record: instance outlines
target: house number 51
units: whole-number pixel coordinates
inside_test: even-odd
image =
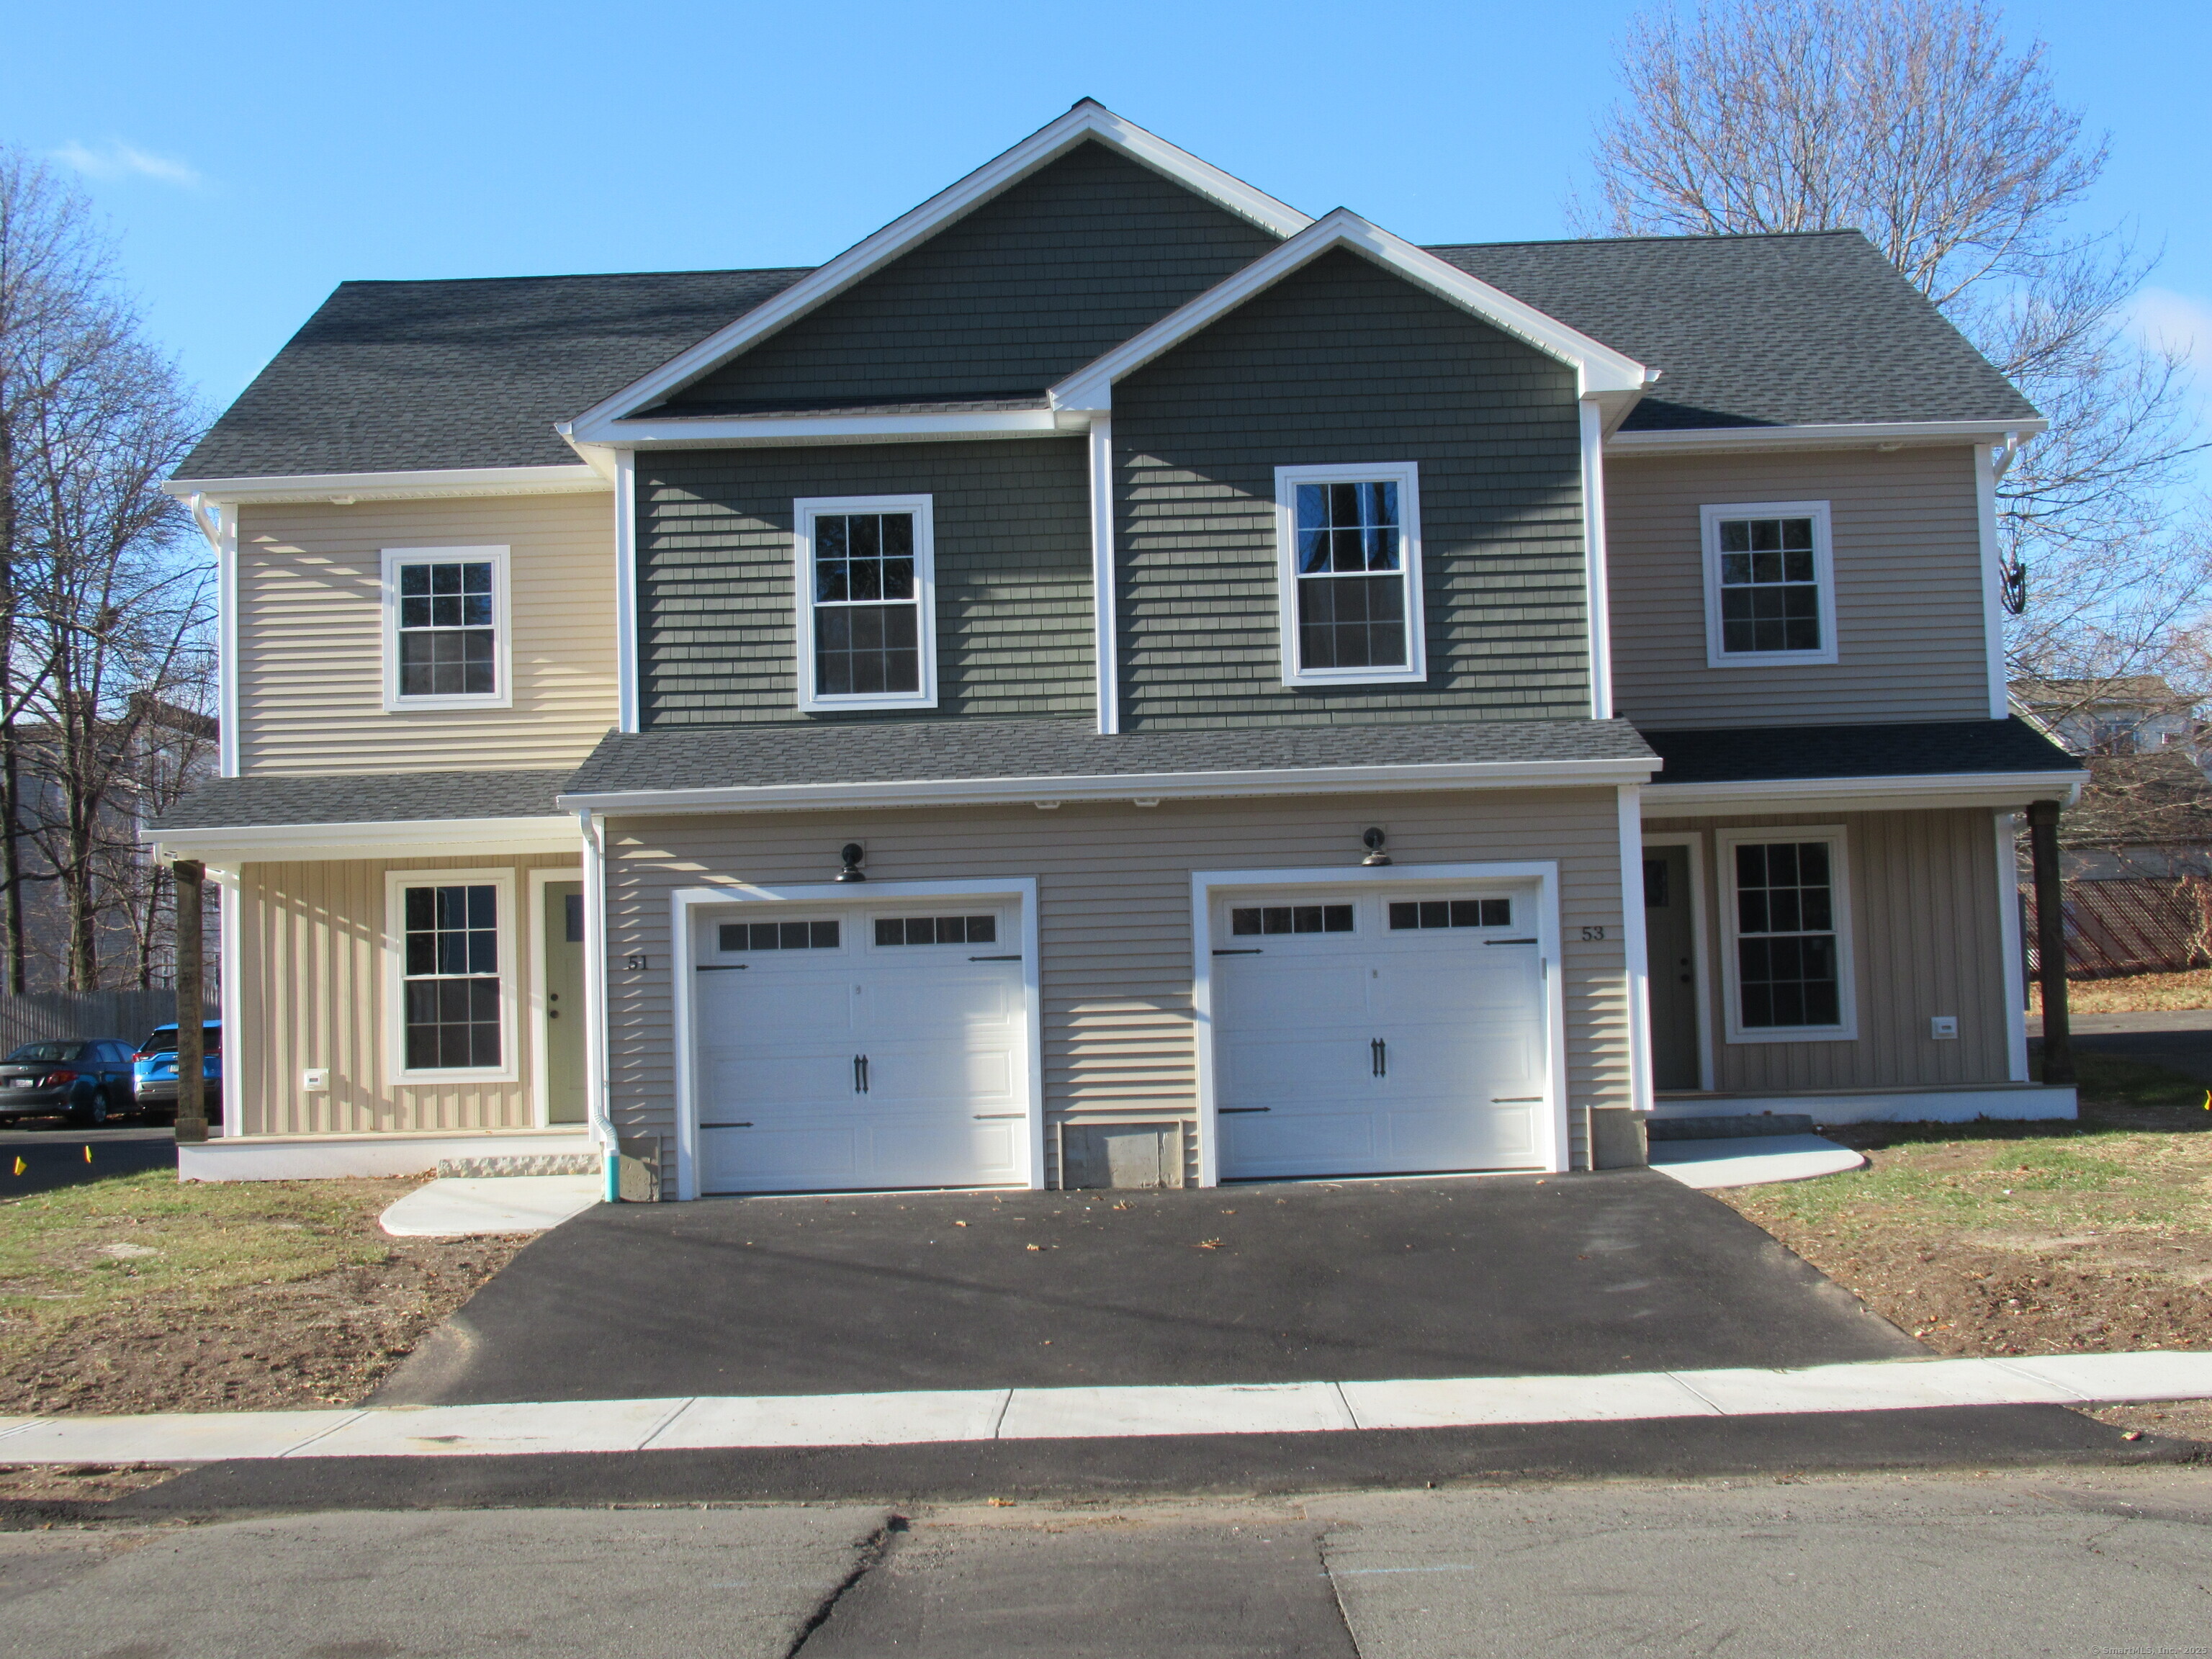
[[[646,971],[648,966],[648,957],[642,954],[632,954],[626,957],[625,966],[629,971]]]
[[[1583,926],[1581,930],[1581,938],[1586,941],[1595,941],[1606,939],[1606,928],[1602,926]]]

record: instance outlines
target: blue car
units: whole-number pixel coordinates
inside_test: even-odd
[[[150,1122],[173,1123],[176,1115],[178,1094],[177,1054],[179,1026],[173,1023],[157,1028],[139,1044],[133,1062],[133,1094],[137,1109]],[[208,1122],[222,1123],[221,1020],[204,1021],[204,1102]]]

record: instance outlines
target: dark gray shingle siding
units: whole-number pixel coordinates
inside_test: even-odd
[[[314,776],[266,775],[209,780],[148,827],[159,830],[555,816],[560,811],[554,799],[571,774],[565,770],[423,772]]]
[[[671,400],[672,409],[738,399],[919,395],[990,397],[1045,387],[1097,356],[1273,247],[1275,237],[1107,147],[1087,142],[939,232],[935,236]]]
[[[1377,728],[1323,727],[1168,731],[1100,736],[1088,721],[1026,720],[924,724],[694,729],[608,734],[563,791],[574,796],[636,792],[817,784],[1100,776],[1466,763],[1649,759],[1651,752],[1627,721],[1565,720],[1427,724]]]
[[[2035,413],[2027,401],[1858,231],[1790,235],[1668,238],[1439,246],[1429,252],[1663,373],[1626,423],[1630,431],[1755,424],[2023,418]]]
[[[1091,714],[1095,707],[1086,453],[1082,438],[645,453],[638,459],[640,579],[645,723],[657,726],[758,721],[810,723]],[[919,493],[934,498],[939,697],[937,710],[818,715],[796,709],[793,504],[799,497]]]
[[[1577,716],[1589,709],[1577,407],[1572,372],[1352,253],[1340,251],[1321,258],[1119,386],[1115,409],[1122,715],[1126,728],[1235,722],[1330,723],[1430,717],[1520,719]],[[1281,684],[1273,467],[1368,460],[1419,462],[1429,677],[1425,684],[1294,689]]]

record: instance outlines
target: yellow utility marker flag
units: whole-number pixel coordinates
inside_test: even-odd
[[[84,1148],[84,1160],[88,1164],[93,1164],[93,1154],[91,1146],[88,1143]]]
[[[2212,1089],[2207,1089],[2203,1108],[2212,1112]]]
[[[14,1160],[14,1175],[20,1176],[26,1172],[27,1165],[23,1158],[19,1155]]]

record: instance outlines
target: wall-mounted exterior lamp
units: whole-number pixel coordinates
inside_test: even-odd
[[[1387,837],[1385,833],[1380,827],[1370,827],[1364,831],[1362,840],[1368,851],[1366,855],[1361,861],[1364,866],[1381,866],[1391,865],[1393,861],[1385,850]]]
[[[865,850],[860,842],[848,842],[839,851],[843,867],[834,879],[840,883],[864,882],[867,878],[860,866],[865,856]]]

